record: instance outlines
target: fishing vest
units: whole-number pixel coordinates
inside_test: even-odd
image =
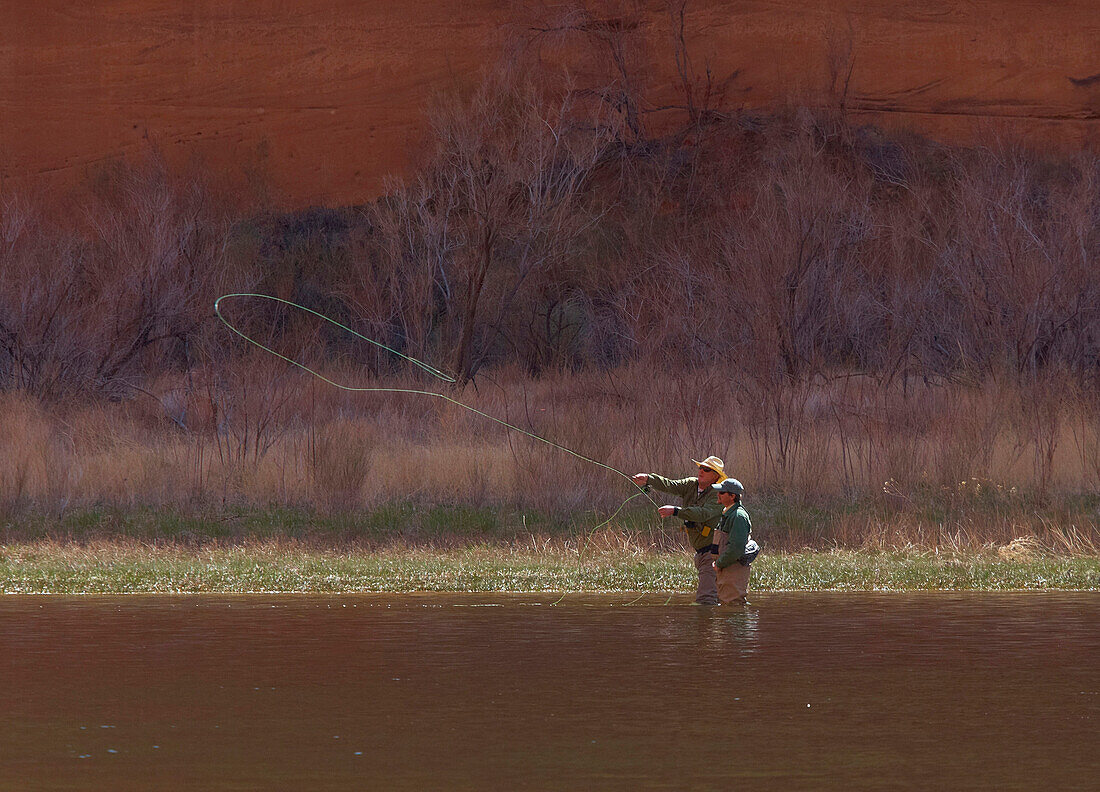
[[[697,550],[718,542],[713,532],[721,517],[721,509],[717,501],[717,494],[709,487],[702,492],[694,489],[682,496],[682,507],[714,506],[718,509],[714,517],[701,522],[693,521],[685,521],[684,529],[693,548]]]

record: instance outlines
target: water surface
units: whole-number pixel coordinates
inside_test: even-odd
[[[879,789],[1099,789],[1100,785],[1100,596],[1093,594],[842,594],[760,593],[745,611],[699,607],[661,597],[566,597],[419,595],[108,597],[0,597],[0,790],[398,790]]]

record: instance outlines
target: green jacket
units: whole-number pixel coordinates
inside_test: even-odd
[[[671,480],[655,474],[649,474],[646,484],[657,490],[678,496],[682,499],[682,505],[675,515],[685,521],[685,529],[693,548],[697,550],[708,546],[714,542],[713,529],[717,526],[722,514],[722,507],[717,501],[717,494],[709,486],[701,493],[698,489],[698,477],[692,477],[676,480]]]
[[[727,510],[722,516],[717,529],[727,533],[728,537],[724,552],[720,556],[715,562],[717,568],[725,568],[738,561],[744,556],[751,531],[751,521],[745,509],[740,504]]]

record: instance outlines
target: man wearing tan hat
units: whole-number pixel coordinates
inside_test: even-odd
[[[726,478],[723,469],[723,461],[715,456],[709,456],[701,462],[692,460],[698,467],[698,476],[672,480],[648,472],[635,474],[631,479],[639,486],[649,486],[657,490],[678,496],[682,502],[682,506],[664,505],[657,510],[662,517],[676,516],[684,520],[684,529],[695,552],[695,564],[699,578],[696,600],[698,604],[719,605],[716,570],[713,565],[718,551],[714,536],[714,529],[723,514],[712,486]]]

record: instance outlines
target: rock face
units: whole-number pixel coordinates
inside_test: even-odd
[[[41,0],[0,4],[0,191],[80,179],[94,164],[143,150],[151,141],[176,162],[197,156],[217,169],[261,176],[288,205],[356,202],[378,195],[386,175],[404,173],[424,127],[424,106],[432,92],[467,86],[498,59],[504,43],[560,10],[499,0],[188,0]],[[1100,119],[1100,4],[1093,0],[717,0],[686,0],[682,22],[693,71],[729,80],[725,103],[731,107],[765,107],[784,102],[841,105],[857,119],[965,142],[1005,130],[1039,143],[1077,146],[1097,139]],[[672,43],[680,26],[679,3],[640,2],[588,3],[601,20],[633,19],[652,71],[645,85],[651,105],[683,103]]]

